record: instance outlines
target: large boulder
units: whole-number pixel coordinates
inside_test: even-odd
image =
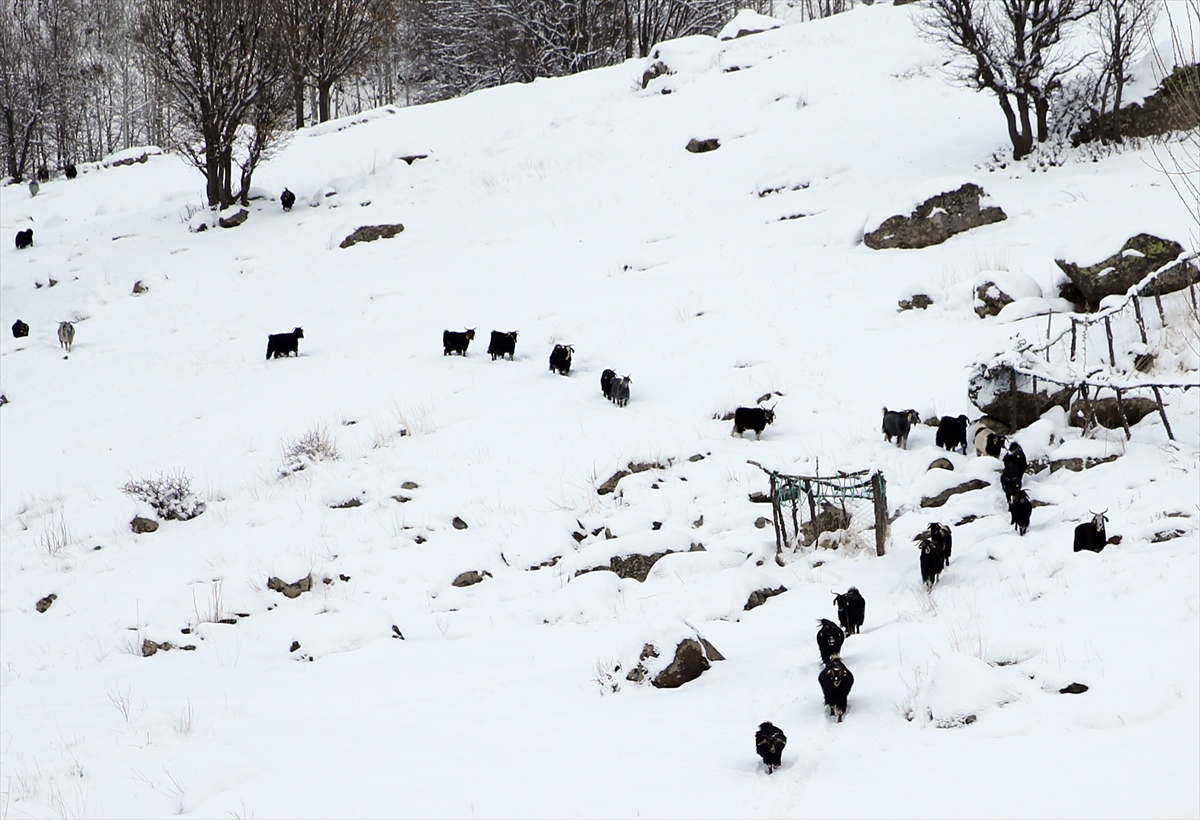
[[[1016,372],[1008,363],[994,363],[988,364],[979,364],[968,385],[968,396],[972,403],[985,414],[1004,423],[1011,430],[1022,429],[1035,421],[1050,408],[1057,406],[1066,409],[1075,389],[1037,380],[1025,374]]]
[[[1118,252],[1096,264],[1084,267],[1059,259],[1054,260],[1071,281],[1059,293],[1075,302],[1082,296],[1084,309],[1094,310],[1105,297],[1112,295],[1123,295],[1153,272],[1168,265],[1183,253],[1183,247],[1177,242],[1148,234],[1139,234],[1129,239]],[[1161,295],[1183,289],[1200,281],[1200,271],[1193,263],[1182,261],[1161,272],[1154,280],[1140,291],[1141,296]]]
[[[677,643],[669,661],[664,665],[665,656],[655,643],[645,643],[641,652],[638,664],[627,674],[626,680],[639,683],[648,681],[656,688],[677,688],[697,678],[711,667],[712,662],[725,660],[724,656],[704,638],[697,636],[684,638]]]
[[[1154,400],[1142,397],[1124,397],[1118,407],[1117,399],[1113,398],[1093,399],[1087,404],[1080,398],[1071,404],[1068,423],[1074,427],[1082,428],[1086,425],[1091,426],[1099,425],[1109,429],[1115,429],[1123,427],[1121,416],[1122,409],[1126,420],[1131,425],[1137,424],[1146,416],[1157,411],[1157,404]]]
[[[927,200],[915,209],[909,217],[895,215],[887,219],[875,230],[864,235],[863,243],[873,249],[899,248],[906,249],[924,248],[942,243],[954,235],[976,227],[1005,220],[1007,215],[998,207],[981,207],[981,199],[985,194],[979,186],[969,183],[953,191],[942,193]]]

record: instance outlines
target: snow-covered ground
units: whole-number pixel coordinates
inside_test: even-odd
[[[1006,146],[996,101],[945,82],[940,51],[914,33],[915,6],[880,5],[726,42],[696,36],[660,46],[672,73],[640,86],[649,60],[412,109],[389,109],[303,131],[255,176],[265,192],[296,191],[294,211],[260,199],[241,228],[194,233],[203,180],[176,157],[156,154],[140,165],[84,167],[78,180],[2,189],[0,409],[0,816],[1195,816],[1200,813],[1200,497],[1200,391],[1167,395],[1175,444],[1154,414],[1133,428],[1084,440],[1057,411],[1017,437],[1032,459],[1120,454],[1113,463],[1026,478],[1037,507],[1026,538],[1012,532],[998,485],[923,511],[919,499],[967,477],[997,481],[998,461],[951,454],[954,479],[926,469],[939,455],[932,427],[917,427],[905,452],[881,440],[880,406],[977,417],[965,394],[969,365],[1045,330],[1045,319],[976,318],[971,288],[980,272],[999,271],[1054,296],[1060,258],[1094,264],[1143,231],[1189,243],[1196,223],[1145,149],[1044,170],[988,164]],[[768,483],[751,461],[786,472],[882,469],[894,522],[886,556],[861,548],[776,554],[768,507],[748,501]],[[962,182],[977,182],[1009,218],[921,251],[869,251],[861,233]],[[829,592],[856,585],[867,599],[867,624],[842,653],[856,680],[844,724],[826,717],[817,680],[816,619],[835,616]],[[624,679],[644,641],[695,629],[728,659],[679,689],[659,690]],[[207,510],[135,536],[129,520],[150,510],[120,491],[125,482],[182,470]],[[934,520],[955,525],[954,561],[927,596],[911,538]],[[775,391],[777,420],[760,440],[732,438],[719,416]],[[1072,527],[1103,508],[1121,542],[1099,554],[1071,552]],[[753,730],[767,719],[789,734],[783,769],[768,777],[754,753]],[[586,570],[618,555],[667,551],[644,583]],[[341,455],[288,473],[285,449],[306,433],[324,433]],[[603,400],[597,381],[605,367],[632,375],[632,401],[622,410]],[[304,327],[298,358],[263,361],[267,335]],[[337,245],[358,226],[401,222],[400,236],[342,250]],[[485,356],[490,330],[520,331],[514,362]],[[477,328],[467,358],[442,356],[442,330]],[[661,463],[601,497],[597,486],[629,461]],[[1197,368],[1196,325],[1169,338],[1174,359]],[[546,370],[554,343],[574,345],[574,369],[566,379]],[[266,587],[312,573],[315,588],[291,600]],[[929,310],[898,312],[896,299],[919,290],[936,296]],[[783,584],[789,591],[746,613],[749,592]],[[75,350],[65,356],[55,337],[60,320],[76,322]],[[143,640],[196,647],[141,657]],[[32,225],[36,246],[18,253],[10,237]],[[687,153],[689,138],[719,138],[716,152]],[[491,574],[474,587],[451,586],[470,569]],[[6,330],[19,317],[33,328],[24,340]]]

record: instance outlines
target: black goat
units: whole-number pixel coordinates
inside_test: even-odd
[[[298,340],[305,337],[301,327],[296,327],[291,333],[269,334],[266,356],[268,360],[272,358],[286,357],[290,355],[298,356]]]
[[[1009,509],[1011,522],[1021,536],[1025,535],[1029,526],[1032,509],[1032,505],[1027,493],[1022,489],[1017,489],[1009,501]]]
[[[18,250],[22,250],[33,245],[33,231],[31,228],[16,232],[15,245]]]
[[[920,559],[921,576],[927,591],[931,590],[950,560],[952,551],[952,534],[949,527],[934,522],[923,532],[917,535],[914,540],[919,542],[921,552]]]
[[[964,414],[957,417],[945,416],[941,417],[936,436],[936,446],[952,451],[960,447],[964,456],[966,454],[967,442],[967,429],[970,421]]]
[[[29,325],[18,318],[12,326],[12,333],[15,338],[21,338],[29,336]]]
[[[610,369],[606,369],[601,373],[600,382],[602,392],[605,398],[611,401],[612,399],[611,387],[613,379],[617,377],[616,371]]]
[[[1100,513],[1092,513],[1093,517],[1091,521],[1080,524],[1075,528],[1074,537],[1074,552],[1086,550],[1098,553],[1103,550],[1107,543],[1105,524],[1107,520],[1105,514],[1107,510]]]
[[[840,651],[846,636],[838,625],[827,619],[821,619],[816,639],[823,663],[828,664],[833,660],[840,657]]]
[[[44,183],[49,182],[50,176],[47,166],[43,165],[38,168],[36,172],[36,177],[39,182]]]
[[[65,177],[68,179],[75,179],[78,173],[76,167],[73,163],[69,163],[65,166],[64,171]]]
[[[756,434],[756,439],[760,439],[762,433],[766,426],[773,423],[775,416],[773,408],[753,407],[755,408],[738,407],[734,415],[734,425],[731,434],[743,437],[746,430],[754,430]]]
[[[890,411],[884,406],[883,413],[882,431],[887,442],[891,442],[895,437],[897,446],[903,449],[907,449],[907,442],[912,425],[920,423],[920,416],[916,411],[911,409],[902,411]]]
[[[823,691],[825,703],[829,710],[829,714],[838,718],[840,724],[847,709],[848,696],[854,681],[854,677],[840,659],[834,659],[824,667],[818,676],[818,681]]]
[[[845,594],[834,594],[834,600],[838,613],[838,619],[847,636],[859,633],[865,618],[865,600],[857,588],[851,587]]]
[[[296,198],[295,194],[285,187],[285,188],[280,197],[283,210],[286,212],[290,211],[295,204]]]
[[[975,437],[974,442],[976,451],[979,456],[986,455],[999,458],[1003,450],[1006,438],[1003,435],[996,433],[985,427],[979,429]]]
[[[611,401],[619,407],[626,407],[630,398],[630,390],[631,380],[629,376],[615,376],[610,385]]]
[[[1002,488],[1005,494],[1007,503],[1011,504],[1016,493],[1021,490],[1023,479],[1028,463],[1022,448],[1017,442],[1011,442],[1009,452],[1003,456],[1003,471],[1000,479]]]
[[[451,355],[457,353],[458,355],[465,356],[469,344],[475,337],[475,329],[469,329],[463,332],[444,330],[443,337],[444,355]]]
[[[767,767],[768,775],[781,766],[781,756],[787,741],[786,735],[780,729],[769,722],[762,722],[755,735],[755,743],[757,752]]]
[[[518,331],[506,332],[501,332],[493,330],[491,334],[488,352],[491,356],[493,361],[506,356],[512,361],[515,356],[515,346],[518,334]]]
[[[571,363],[573,352],[573,347],[569,345],[556,344],[549,358],[549,369],[561,375],[565,376],[569,374],[571,367]]]

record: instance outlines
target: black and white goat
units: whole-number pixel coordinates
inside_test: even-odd
[[[828,707],[830,716],[836,716],[840,724],[848,707],[848,696],[854,683],[854,677],[840,659],[834,659],[824,667],[818,676],[818,681],[822,689],[826,706]]]
[[[981,456],[986,455],[999,458],[1003,450],[1005,442],[1005,437],[985,427],[981,427],[976,434],[974,442],[977,455]]]
[[[967,447],[967,429],[969,425],[969,418],[963,414],[956,417],[945,416],[941,417],[936,435],[936,446],[952,451],[961,447],[961,451],[965,456]]]
[[[564,376],[568,375],[570,371],[573,352],[573,346],[569,345],[556,344],[549,358],[549,369],[552,371]]]
[[[776,769],[781,767],[781,756],[787,742],[786,735],[780,729],[769,722],[764,722],[759,725],[755,735],[756,750],[766,766],[769,775]]]
[[[475,337],[475,329],[469,329],[463,332],[444,330],[443,337],[444,356],[448,355],[457,354],[461,356],[465,356],[469,344]]]
[[[891,442],[895,437],[897,446],[903,449],[907,449],[907,442],[912,425],[920,423],[920,415],[913,409],[901,411],[889,411],[885,405],[883,412],[882,430],[886,442]]]
[[[837,609],[839,621],[847,636],[859,633],[865,618],[865,600],[857,588],[851,587],[846,593],[840,594],[834,593],[834,601]]]
[[[763,431],[767,425],[772,424],[775,419],[774,409],[757,407],[752,408],[738,407],[734,415],[734,425],[731,434],[743,437],[746,430],[754,430],[756,434],[756,439],[760,439]]]
[[[286,212],[290,211],[295,204],[296,198],[295,194],[285,187],[285,188],[280,197],[283,210]]]
[[[1086,550],[1098,553],[1103,550],[1107,542],[1105,523],[1108,519],[1105,514],[1108,510],[1098,513],[1092,512],[1093,517],[1090,521],[1082,523],[1075,528],[1074,535],[1074,552]]]
[[[840,651],[846,636],[838,625],[827,619],[821,619],[816,639],[823,664],[828,664],[833,660],[840,657]]]
[[[298,341],[305,336],[301,327],[296,327],[291,333],[269,334],[266,359],[294,356],[298,357]]]
[[[491,356],[493,361],[497,359],[506,357],[510,360],[515,359],[515,346],[518,335],[518,331],[504,332],[493,330],[491,334],[488,352]]]

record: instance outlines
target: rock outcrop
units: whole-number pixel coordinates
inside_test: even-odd
[[[1176,241],[1163,239],[1149,234],[1140,234],[1128,239],[1119,251],[1099,263],[1084,267],[1060,259],[1055,261],[1071,282],[1060,289],[1060,296],[1076,303],[1077,309],[1093,311],[1106,296],[1123,295],[1153,272],[1168,265],[1183,253],[1183,247]],[[1155,280],[1141,290],[1139,295],[1150,296],[1161,295],[1183,289],[1200,281],[1200,271],[1193,263],[1182,261],[1161,272]]]
[[[890,248],[915,249],[940,244],[956,234],[981,226],[1005,220],[1007,216],[1000,207],[981,207],[980,200],[985,194],[979,186],[969,183],[954,191],[946,192],[930,198],[915,209],[909,217],[896,215],[887,219],[875,230],[864,235],[863,242],[871,249],[886,249]]]

